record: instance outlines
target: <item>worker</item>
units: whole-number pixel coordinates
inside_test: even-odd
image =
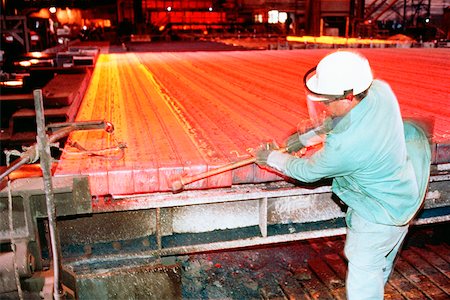
[[[429,180],[430,162],[431,157],[429,140],[422,127],[410,122],[403,122],[396,97],[387,82],[374,78],[368,60],[358,53],[351,51],[336,51],[324,57],[317,66],[305,74],[304,81],[310,118],[317,128],[306,132],[296,132],[286,140],[286,152],[278,151],[275,143],[266,143],[256,151],[256,161],[259,166],[272,168],[302,182],[313,182],[323,178],[333,178],[332,190],[347,206],[346,218],[347,232],[344,252],[348,261],[348,269],[346,283],[346,292],[349,300],[373,299],[384,299],[384,286],[392,270],[395,258],[407,233],[409,223],[421,207]],[[302,148],[322,141],[323,146],[309,157],[299,157],[293,154]]]

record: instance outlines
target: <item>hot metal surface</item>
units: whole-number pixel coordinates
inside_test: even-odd
[[[77,121],[105,119],[115,124],[114,137],[102,131],[78,132],[71,134],[70,140],[89,150],[103,149],[116,146],[117,141],[128,144],[123,157],[87,156],[72,149],[63,155],[56,171],[55,176],[84,174],[89,175],[92,195],[151,193],[170,190],[171,181],[183,174],[192,175],[236,161],[250,157],[252,148],[256,148],[262,141],[274,139],[281,145],[286,137],[294,131],[300,121],[308,116],[301,79],[302,75],[331,50],[317,50],[149,53],[101,54],[77,117]],[[449,143],[450,131],[449,79],[450,72],[449,49],[358,49],[370,59],[376,77],[388,81],[398,97],[403,117],[434,118],[433,142],[440,145]],[[186,185],[186,189],[204,189],[229,186],[240,183],[254,183],[277,180],[281,178],[253,164]],[[444,163],[450,158],[446,147],[436,147],[435,158]]]

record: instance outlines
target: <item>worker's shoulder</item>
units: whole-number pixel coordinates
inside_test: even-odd
[[[376,111],[380,111],[384,114],[399,113],[399,107],[397,98],[389,83],[379,79],[375,79],[369,91],[368,99],[371,100],[366,102],[370,107],[372,109],[376,108]]]
[[[412,141],[416,142],[420,141],[427,142],[431,139],[432,128],[430,131],[430,129],[433,125],[428,124],[421,120],[408,119],[404,119],[403,123],[404,127],[404,131],[405,139],[408,142]]]
[[[392,90],[390,84],[386,81],[382,79],[377,79],[379,78],[375,79],[374,79],[371,86],[371,89],[374,90],[380,91],[387,90],[391,91]]]

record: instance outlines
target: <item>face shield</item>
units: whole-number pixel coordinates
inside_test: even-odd
[[[324,133],[331,131],[346,115],[349,120],[351,118],[347,114],[351,108],[351,101],[349,95],[352,95],[352,90],[349,90],[340,95],[326,94],[320,94],[316,93],[311,90],[317,83],[316,68],[313,68],[306,73],[303,79],[306,95],[306,99],[309,116],[313,125],[319,132]],[[348,119],[346,129],[350,123]]]

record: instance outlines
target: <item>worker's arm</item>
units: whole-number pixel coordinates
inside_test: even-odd
[[[324,147],[308,158],[300,158],[284,153],[277,151],[271,151],[267,157],[267,165],[291,177],[304,182],[313,182],[323,178],[327,178],[345,175],[350,173],[354,169],[354,164],[349,161],[350,157],[347,153],[343,153],[338,145],[336,145],[334,141],[326,141]]]

